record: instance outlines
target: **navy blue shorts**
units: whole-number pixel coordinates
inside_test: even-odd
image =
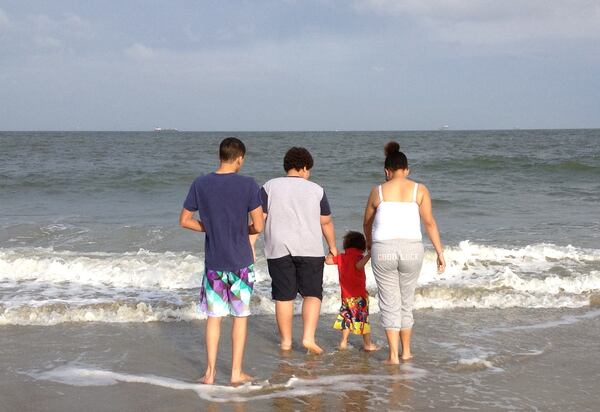
[[[272,280],[272,299],[279,301],[287,301],[294,300],[298,293],[304,297],[315,297],[322,300],[323,290],[323,283],[324,257],[303,257],[287,255],[283,257],[274,259],[267,259],[269,274]]]

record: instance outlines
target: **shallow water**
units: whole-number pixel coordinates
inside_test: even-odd
[[[418,308],[583,307],[600,287],[599,215],[600,189],[600,130],[518,130],[510,131],[364,132],[308,132],[238,133],[249,148],[243,172],[262,182],[282,173],[282,155],[291,145],[306,145],[316,158],[312,179],[325,187],[332,206],[338,237],[348,229],[361,228],[363,207],[371,187],[382,180],[382,147],[390,138],[398,139],[410,160],[411,176],[429,187],[447,252],[448,270],[441,278],[435,274],[434,256],[428,252],[419,282],[416,304]],[[218,143],[227,133],[37,132],[0,132],[0,324],[52,325],[70,321],[134,322],[199,319],[195,306],[202,273],[202,236],[178,228],[178,214],[190,183],[198,175],[215,169]],[[253,305],[256,314],[273,313],[266,267],[259,240],[258,280]],[[337,275],[333,268],[326,268],[324,313],[334,313],[339,309]],[[377,312],[374,281],[368,266],[368,285],[373,296],[372,309]]]
[[[213,410],[258,411],[475,409],[480,410],[596,410],[600,400],[598,349],[600,311],[588,304],[600,290],[600,217],[600,130],[431,132],[323,132],[237,133],[249,147],[244,172],[260,182],[281,174],[283,153],[292,145],[307,146],[316,159],[312,179],[325,188],[332,206],[338,238],[347,230],[361,228],[362,211],[371,187],[382,180],[382,145],[392,138],[399,140],[409,157],[412,178],[429,186],[446,250],[448,269],[442,277],[435,274],[434,255],[428,250],[416,293],[415,360],[396,369],[381,366],[384,352],[369,355],[358,350],[360,342],[353,339],[354,348],[342,354],[334,350],[339,334],[329,328],[340,301],[335,268],[325,269],[323,314],[317,337],[328,352],[320,357],[308,356],[298,349],[284,357],[278,350],[268,276],[260,247],[246,366],[258,379],[252,386],[228,388],[229,340],[225,326],[219,365],[218,385],[210,388],[194,384],[204,366],[203,323],[196,306],[203,265],[202,237],[177,227],[177,218],[189,184],[197,175],[214,170],[218,141],[230,134],[220,133],[40,132],[0,133],[0,381],[1,404],[9,410]],[[378,306],[374,281],[367,265],[367,285],[370,292],[376,342],[385,344],[377,319]]]
[[[256,377],[253,383],[237,388],[228,387],[229,350],[228,323],[224,325],[216,386],[205,386],[194,383],[201,375],[203,364],[203,321],[184,323],[113,324],[102,323],[62,324],[55,327],[10,326],[4,328],[0,343],[5,348],[0,360],[6,367],[0,376],[0,386],[10,409],[53,410],[77,410],[85,401],[89,410],[129,410],[146,406],[151,409],[214,410],[262,411],[267,410],[405,410],[409,409],[546,410],[593,410],[600,400],[598,383],[600,364],[594,353],[599,349],[597,338],[600,328],[600,309],[586,308],[545,310],[527,309],[482,310],[478,309],[428,310],[418,312],[413,345],[415,359],[399,366],[384,366],[385,350],[370,354],[360,351],[361,340],[351,337],[352,348],[342,353],[334,349],[339,334],[330,328],[333,317],[322,319],[318,334],[319,342],[327,350],[323,356],[308,355],[298,349],[283,355],[277,348],[275,328],[271,317],[257,316],[251,318],[245,369]],[[374,336],[376,342],[383,344],[383,335],[375,315]],[[109,408],[102,399],[111,399]],[[26,351],[27,357],[15,355]]]

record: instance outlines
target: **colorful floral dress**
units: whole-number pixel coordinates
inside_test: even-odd
[[[362,335],[370,333],[370,325],[368,319],[368,294],[366,290],[366,277],[364,269],[356,269],[356,263],[363,258],[363,251],[355,248],[348,248],[341,254],[334,257],[334,262],[338,267],[339,279],[341,290],[341,297],[342,301],[339,313],[333,327],[335,329],[348,329],[354,334]]]

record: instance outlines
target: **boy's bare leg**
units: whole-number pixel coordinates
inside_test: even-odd
[[[364,349],[366,351],[376,351],[379,349],[371,340],[371,334],[369,333],[365,333],[364,335],[363,333]]]
[[[399,364],[398,348],[399,342],[399,338],[400,332],[396,329],[386,329],[386,334],[388,342],[389,350],[389,355],[388,359],[383,362],[389,364]]]
[[[304,297],[302,309],[303,323],[303,335],[302,344],[310,353],[319,354],[323,353],[323,349],[318,346],[315,341],[315,335],[320,312],[321,301],[319,298],[307,296],[308,297]]]
[[[401,359],[404,360],[408,360],[412,358],[411,350],[410,348],[411,340],[412,328],[406,328],[400,330],[400,337],[402,345],[402,352]]]
[[[342,350],[346,349],[347,348],[348,340],[350,334],[350,330],[348,329],[342,329],[341,331],[342,333],[342,337],[339,344],[339,349]]]
[[[244,352],[247,333],[247,317],[233,317],[231,338],[232,336],[232,362],[231,383],[235,385],[252,380],[252,377],[244,373],[242,369]]]
[[[289,301],[276,301],[275,305],[276,317],[278,327],[280,336],[280,348],[283,350],[292,350],[292,344],[293,318],[294,300]]]
[[[203,384],[213,384],[216,373],[216,363],[218,351],[218,347],[220,336],[220,328],[222,317],[211,317],[209,316],[206,322],[205,338],[207,355],[207,365],[205,374],[201,381]]]

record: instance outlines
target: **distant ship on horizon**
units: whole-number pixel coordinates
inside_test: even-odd
[[[440,127],[439,126],[439,130],[449,130],[449,126],[448,125],[444,125]]]
[[[179,130],[175,128],[169,128],[155,127],[154,130],[154,132],[178,132]]]

